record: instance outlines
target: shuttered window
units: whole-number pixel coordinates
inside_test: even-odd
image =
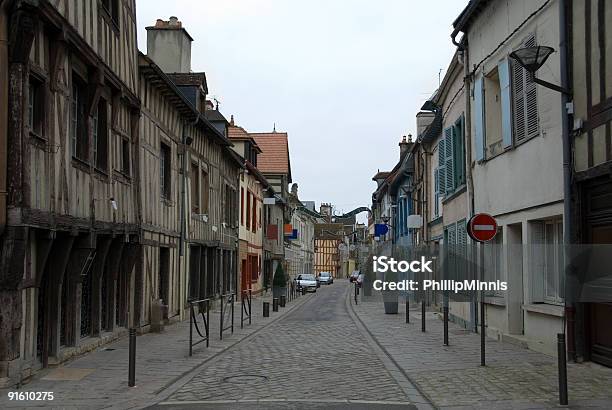
[[[454,145],[452,127],[448,127],[450,128],[445,129],[444,134],[445,144],[444,142],[445,152],[445,156],[446,182],[445,191],[448,193],[453,192],[455,188],[455,174],[453,153],[454,151]]]
[[[515,142],[519,143],[525,140],[533,137],[539,135],[539,125],[537,101],[537,88],[533,74],[529,73],[521,66],[516,62],[512,62],[512,88],[513,110],[513,121]],[[520,47],[532,47],[536,46],[535,35],[530,35],[523,43]]]
[[[473,97],[473,110],[474,132],[474,139],[475,157],[476,161],[480,161],[484,160],[484,142],[485,134],[484,111],[484,79],[481,73],[476,78],[474,82]]]
[[[446,186],[446,174],[445,163],[446,165],[445,156],[446,151],[445,148],[445,137],[441,137],[438,143],[438,171],[437,175],[438,179],[438,191],[441,196],[444,196],[446,192],[445,188]]]
[[[561,220],[549,220],[545,221],[536,221],[531,223],[531,233],[532,243],[530,247],[530,254],[531,264],[532,302],[536,303],[541,302],[555,304],[559,304],[563,303],[564,286],[563,239],[563,226]]]
[[[439,171],[437,167],[434,171],[434,217],[438,218],[439,214],[439,200],[440,202],[438,171],[439,173]]]

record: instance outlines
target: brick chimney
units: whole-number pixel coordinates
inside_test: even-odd
[[[146,27],[147,33],[147,54],[165,73],[189,73],[191,70],[191,44],[193,39],[183,27],[177,17],[173,16],[167,21],[158,18],[154,26]]]

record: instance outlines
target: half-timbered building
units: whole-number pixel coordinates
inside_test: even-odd
[[[9,383],[20,380],[39,368],[58,363],[117,336],[130,325],[133,300],[130,296],[133,269],[140,247],[138,231],[141,216],[138,204],[139,181],[137,151],[139,110],[135,10],[135,0],[106,0],[92,1],[62,0],[44,1],[2,1],[2,31],[9,34],[9,50],[1,64],[8,67],[8,114],[7,131],[8,162],[7,226],[0,240],[0,291],[3,308],[0,335],[0,378]]]

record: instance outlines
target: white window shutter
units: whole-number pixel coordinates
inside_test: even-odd
[[[450,192],[454,191],[455,187],[454,157],[454,144],[452,130],[452,126],[444,130],[445,148],[445,157],[446,179],[446,184],[445,188],[446,192]]]
[[[498,73],[500,82],[501,94],[501,107],[503,147],[508,149],[512,144],[512,110],[511,99],[510,76],[510,70],[508,58],[504,58],[498,65]]]
[[[474,83],[473,96],[474,103],[473,105],[474,135],[475,159],[481,162],[484,158],[484,144],[485,132],[484,109],[484,79],[481,73],[476,78]]]

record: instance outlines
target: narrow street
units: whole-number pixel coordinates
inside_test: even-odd
[[[421,400],[413,386],[384,358],[349,313],[347,293],[351,288],[346,281],[338,281],[330,286],[322,286],[311,299],[263,331],[241,342],[206,365],[204,369],[184,384],[166,392],[169,396],[157,406],[161,408],[220,408],[224,409],[243,408],[269,409],[274,408],[341,408],[362,409],[417,408],[411,402]]]

